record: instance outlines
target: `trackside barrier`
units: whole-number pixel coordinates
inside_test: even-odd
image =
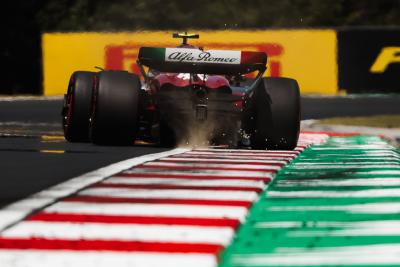
[[[375,92],[380,92],[384,93],[389,92],[400,92],[400,28],[347,28],[338,31],[338,56],[339,78],[339,88],[343,89],[350,93]]]
[[[190,43],[203,46],[207,49],[217,49],[263,51],[267,53],[269,57],[267,76],[277,76],[291,77],[298,80],[302,93],[336,94],[338,89],[337,83],[336,32],[332,30],[262,30],[258,31],[200,31],[200,40],[195,40]],[[45,95],[59,95],[65,93],[70,75],[74,70],[82,70],[95,71],[94,67],[98,66],[107,69],[126,70],[138,73],[135,62],[137,57],[138,48],[142,46],[173,47],[177,45],[177,40],[171,38],[172,32],[162,32],[157,32],[87,33],[45,33],[42,37],[43,61],[43,91]]]
[[[201,40],[193,40],[192,43],[208,49],[247,50],[266,52],[269,56],[267,76],[281,77],[291,77],[298,80],[303,94],[311,93],[333,95],[343,91],[350,93],[357,93],[372,92],[377,93],[400,92],[400,81],[399,77],[400,69],[400,27],[391,28],[347,28],[320,30],[269,30],[247,31],[201,31]],[[43,91],[45,95],[59,95],[65,92],[70,74],[76,70],[94,70],[95,65],[106,69],[125,70],[138,73],[136,62],[138,50],[141,46],[172,47],[177,46],[177,40],[171,39],[171,32],[158,32],[82,33],[45,33],[42,37],[43,61]]]

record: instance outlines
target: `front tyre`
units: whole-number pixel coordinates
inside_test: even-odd
[[[300,128],[300,96],[299,87],[297,81],[293,79],[268,77],[263,79],[255,90],[251,100],[252,110],[253,127],[250,139],[252,148],[257,149],[284,150],[293,150],[297,145]]]
[[[97,84],[95,86],[92,109],[90,133],[91,141],[96,144],[105,145],[128,145],[133,144],[138,130],[139,110],[139,103],[141,84],[138,76],[124,71],[103,71],[98,74]]]

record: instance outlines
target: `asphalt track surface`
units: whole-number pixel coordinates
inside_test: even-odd
[[[0,177],[0,207],[76,176],[125,159],[147,154],[161,152],[168,149],[151,146],[111,147],[95,146],[91,144],[65,142],[61,137],[60,110],[62,101],[58,100],[52,101],[0,101],[0,108],[1,135],[0,142],[0,160],[3,171]]]
[[[60,114],[61,100],[24,100],[10,101],[0,100],[0,159],[2,170],[0,177],[0,206],[6,205],[49,187],[79,175],[121,160],[147,154],[161,152],[167,150],[156,146],[138,145],[130,147],[103,147],[79,143],[72,144],[64,141],[61,136]],[[302,98],[302,119],[315,119],[338,116],[360,116],[384,114],[400,114],[400,96],[369,96],[365,97],[330,97],[326,98],[314,97]]]

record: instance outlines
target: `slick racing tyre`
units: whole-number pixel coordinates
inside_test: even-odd
[[[177,139],[175,131],[162,119],[160,120],[159,129],[160,134],[159,137],[159,144],[161,147],[170,148],[175,147],[177,144]]]
[[[297,81],[289,78],[277,78],[269,77],[263,79],[255,90],[251,100],[252,110],[253,127],[252,132],[250,137],[252,149],[288,150],[292,150],[296,147],[299,135],[300,127],[300,98],[299,87]]]
[[[138,128],[139,114],[139,103],[141,84],[138,76],[124,71],[103,71],[98,74],[97,82],[95,86],[90,123],[90,135],[92,143],[103,145],[128,145],[133,144],[135,139]]]
[[[71,76],[68,87],[67,93],[64,98],[64,103],[62,113],[62,119],[64,134],[67,141],[74,142],[85,142],[89,141],[89,121],[91,106],[92,95],[94,80],[96,74],[94,72],[80,71],[76,71]]]

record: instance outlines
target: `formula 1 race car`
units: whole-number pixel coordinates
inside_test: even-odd
[[[298,83],[294,79],[269,77],[263,78],[267,62],[267,56],[264,52],[242,51],[208,50],[188,44],[188,38],[199,38],[199,34],[174,34],[173,38],[182,38],[183,42],[174,48],[140,47],[137,63],[142,76],[142,82],[138,75],[120,70],[102,70],[98,72],[77,71],[72,74],[64,100],[62,115],[65,138],[71,142],[91,142],[102,145],[130,145],[137,139],[158,142],[161,146],[172,147],[180,143],[190,142],[195,137],[200,135],[210,144],[228,145],[230,147],[245,146],[258,149],[290,150],[295,148],[298,140],[300,125],[300,100]]]

